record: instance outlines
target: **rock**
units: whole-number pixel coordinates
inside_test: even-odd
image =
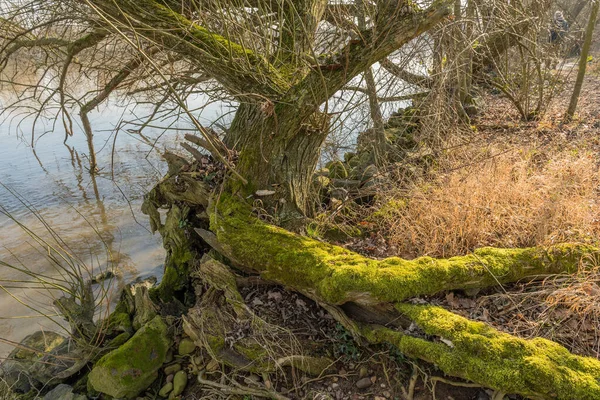
[[[166,376],[167,375],[173,374],[181,370],[182,368],[180,364],[174,364],[164,368],[164,372]]]
[[[69,348],[70,342],[67,338],[50,331],[39,331],[25,337],[21,342],[20,346],[14,349],[0,366],[0,377],[14,392],[25,393],[36,386],[41,386],[75,365],[78,359],[57,359],[57,357],[75,351],[75,348]]]
[[[213,372],[219,369],[219,363],[215,359],[211,359],[211,361],[207,364],[206,369],[207,372]]]
[[[373,383],[369,377],[365,377],[357,381],[356,384],[355,384],[358,389],[365,389],[371,386],[372,386]]]
[[[73,388],[70,386],[65,384],[61,384],[56,386],[53,390],[49,392],[44,396],[43,400],[85,400],[88,398],[83,395],[73,393]]]
[[[330,172],[328,168],[324,168],[315,172],[314,176],[319,176],[328,177]]]
[[[167,375],[166,380],[167,383],[172,382],[174,377],[174,374],[169,374],[171,375]]]
[[[135,314],[133,320],[133,327],[136,331],[153,319],[157,314],[156,308],[149,295],[148,288],[145,286],[137,286],[136,289],[134,298],[135,302]]]
[[[260,384],[260,378],[258,375],[254,374],[250,374],[250,375],[244,378],[244,382],[247,384],[252,386],[253,385],[255,386]]]
[[[115,277],[115,275],[111,270],[107,270],[94,276],[91,280],[92,284],[98,284],[106,280],[111,279]]]
[[[180,341],[178,348],[178,351],[179,355],[186,355],[192,353],[196,348],[196,344],[189,338],[185,338]]]
[[[170,395],[169,398],[173,398],[182,394],[187,384],[188,379],[185,371],[180,371],[175,374],[173,382],[173,390]]]
[[[367,376],[368,374],[368,369],[365,367],[361,367],[359,371],[359,378],[361,379]]]
[[[335,161],[328,165],[329,173],[329,178],[332,179],[346,179],[348,176],[348,172],[346,166],[340,161]]]
[[[159,394],[159,396],[166,398],[173,389],[173,383],[171,382],[167,382],[160,390],[158,394]]]
[[[166,358],[165,363],[169,363],[173,361],[173,351],[171,350],[170,349],[167,353],[167,354]]]
[[[202,356],[196,356],[195,358],[194,356],[192,360],[195,365],[200,366],[204,363],[204,360]]]
[[[329,192],[330,196],[332,199],[336,199],[342,201],[346,200],[348,197],[348,190],[347,190],[343,188],[331,188]]]
[[[157,372],[164,362],[171,343],[167,335],[167,327],[161,318],[157,316],[136,332],[132,338],[119,348],[108,353],[98,361],[88,376],[88,388],[116,398],[134,398],[151,384],[157,377]]]
[[[356,156],[356,153],[350,152],[346,152],[344,155],[344,162],[347,163],[353,158]]]

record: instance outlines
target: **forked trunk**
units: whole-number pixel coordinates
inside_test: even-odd
[[[240,105],[225,141],[226,145],[239,153],[236,169],[239,174],[248,180],[248,184],[234,189],[241,189],[245,196],[253,195],[279,216],[284,219],[311,214],[310,196],[312,180],[312,176],[319,159],[320,149],[327,134],[329,122],[326,114],[316,113],[310,108],[282,106],[267,101],[263,103],[248,103]]]

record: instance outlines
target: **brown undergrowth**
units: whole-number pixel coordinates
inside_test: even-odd
[[[465,254],[476,248],[487,246],[504,247],[525,247],[566,242],[595,242],[600,233],[600,212],[598,190],[600,179],[596,157],[591,148],[553,148],[534,142],[505,148],[495,143],[481,151],[465,151],[459,156],[450,155],[440,160],[440,171],[431,179],[416,181],[408,189],[393,189],[380,195],[381,207],[369,217],[380,229],[388,244],[397,254],[411,258],[421,255],[444,257]],[[464,166],[460,164],[478,158],[484,160]]]
[[[376,197],[375,205],[366,211],[353,209],[353,221],[358,219],[368,233],[345,244],[352,249],[378,257],[394,255],[409,258],[425,255],[443,257],[465,254],[483,246],[506,247],[524,247],[567,242],[599,243],[600,234],[600,97],[597,93],[600,83],[597,73],[587,75],[576,120],[568,124],[562,122],[570,85],[566,86],[568,92],[556,99],[542,120],[522,122],[504,98],[487,95],[485,112],[473,124],[473,133],[467,137],[450,137],[446,150],[441,152],[425,173],[412,180],[401,179],[402,184],[383,184]],[[454,292],[428,300],[472,319],[485,322],[500,330],[525,338],[542,337],[558,342],[577,354],[600,358],[600,273],[598,257],[582,260],[580,272],[571,276],[551,276],[541,280],[522,282],[477,293]],[[400,166],[389,173],[392,181],[404,167]]]

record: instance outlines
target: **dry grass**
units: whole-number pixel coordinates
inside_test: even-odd
[[[480,297],[474,310],[469,310],[469,314],[487,316],[483,319],[502,330],[525,338],[542,337],[558,342],[577,354],[600,358],[600,285],[600,272],[598,254],[582,260],[579,272],[572,275],[562,275],[552,276],[542,281],[518,284],[506,292]]]
[[[600,212],[598,191],[600,176],[596,158],[592,152],[574,147],[566,148],[558,144],[552,149],[529,144],[512,144],[503,146],[495,145],[487,149],[486,161],[472,163],[468,162],[481,156],[476,149],[464,151],[460,156],[453,155],[439,161],[439,171],[433,179],[414,184],[407,190],[393,190],[381,196],[383,206],[372,216],[382,228],[392,252],[405,257],[424,255],[444,257],[467,253],[475,248],[486,246],[509,247],[522,247],[571,241],[596,242],[600,232]],[[468,167],[457,168],[456,165],[470,163]]]

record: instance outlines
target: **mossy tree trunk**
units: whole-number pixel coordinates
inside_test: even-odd
[[[273,371],[278,365],[276,361],[297,353],[298,349],[287,347],[274,358],[269,341],[293,343],[284,329],[270,325],[253,315],[238,292],[238,287],[254,277],[266,284],[277,284],[311,298],[323,307],[360,342],[393,345],[406,355],[435,364],[446,374],[473,381],[502,393],[516,393],[533,398],[554,399],[594,399],[600,397],[600,360],[574,355],[556,343],[543,339],[524,340],[496,330],[480,322],[474,322],[435,306],[413,304],[412,299],[451,290],[489,287],[526,278],[530,279],[543,278],[549,275],[573,273],[586,265],[581,261],[594,258],[599,249],[585,245],[559,245],[545,248],[505,249],[485,248],[468,255],[445,259],[424,257],[409,261],[394,257],[382,260],[373,260],[342,248],[302,236],[259,220],[241,192],[216,190],[207,207],[194,204],[195,212],[206,210],[209,219],[202,228],[194,228],[194,234],[228,260],[228,266],[206,257],[190,267],[192,275],[203,282],[197,305],[184,319],[185,331],[222,363],[256,372]],[[253,333],[233,348],[226,345],[223,337],[241,321],[251,321]],[[327,360],[302,357],[300,365],[304,369],[326,368]],[[227,302],[214,302],[223,295]],[[182,194],[175,193],[174,198],[182,198]]]
[[[319,159],[320,149],[328,133],[329,123],[328,116],[317,111],[313,105],[305,107],[277,105],[268,100],[261,103],[249,102],[240,106],[225,139],[225,144],[240,153],[235,170],[248,180],[244,186],[238,182],[232,183],[232,189],[239,189],[247,196],[251,196],[261,191],[268,195],[258,196],[268,207],[270,212],[286,219],[311,214],[310,193],[312,175]]]

